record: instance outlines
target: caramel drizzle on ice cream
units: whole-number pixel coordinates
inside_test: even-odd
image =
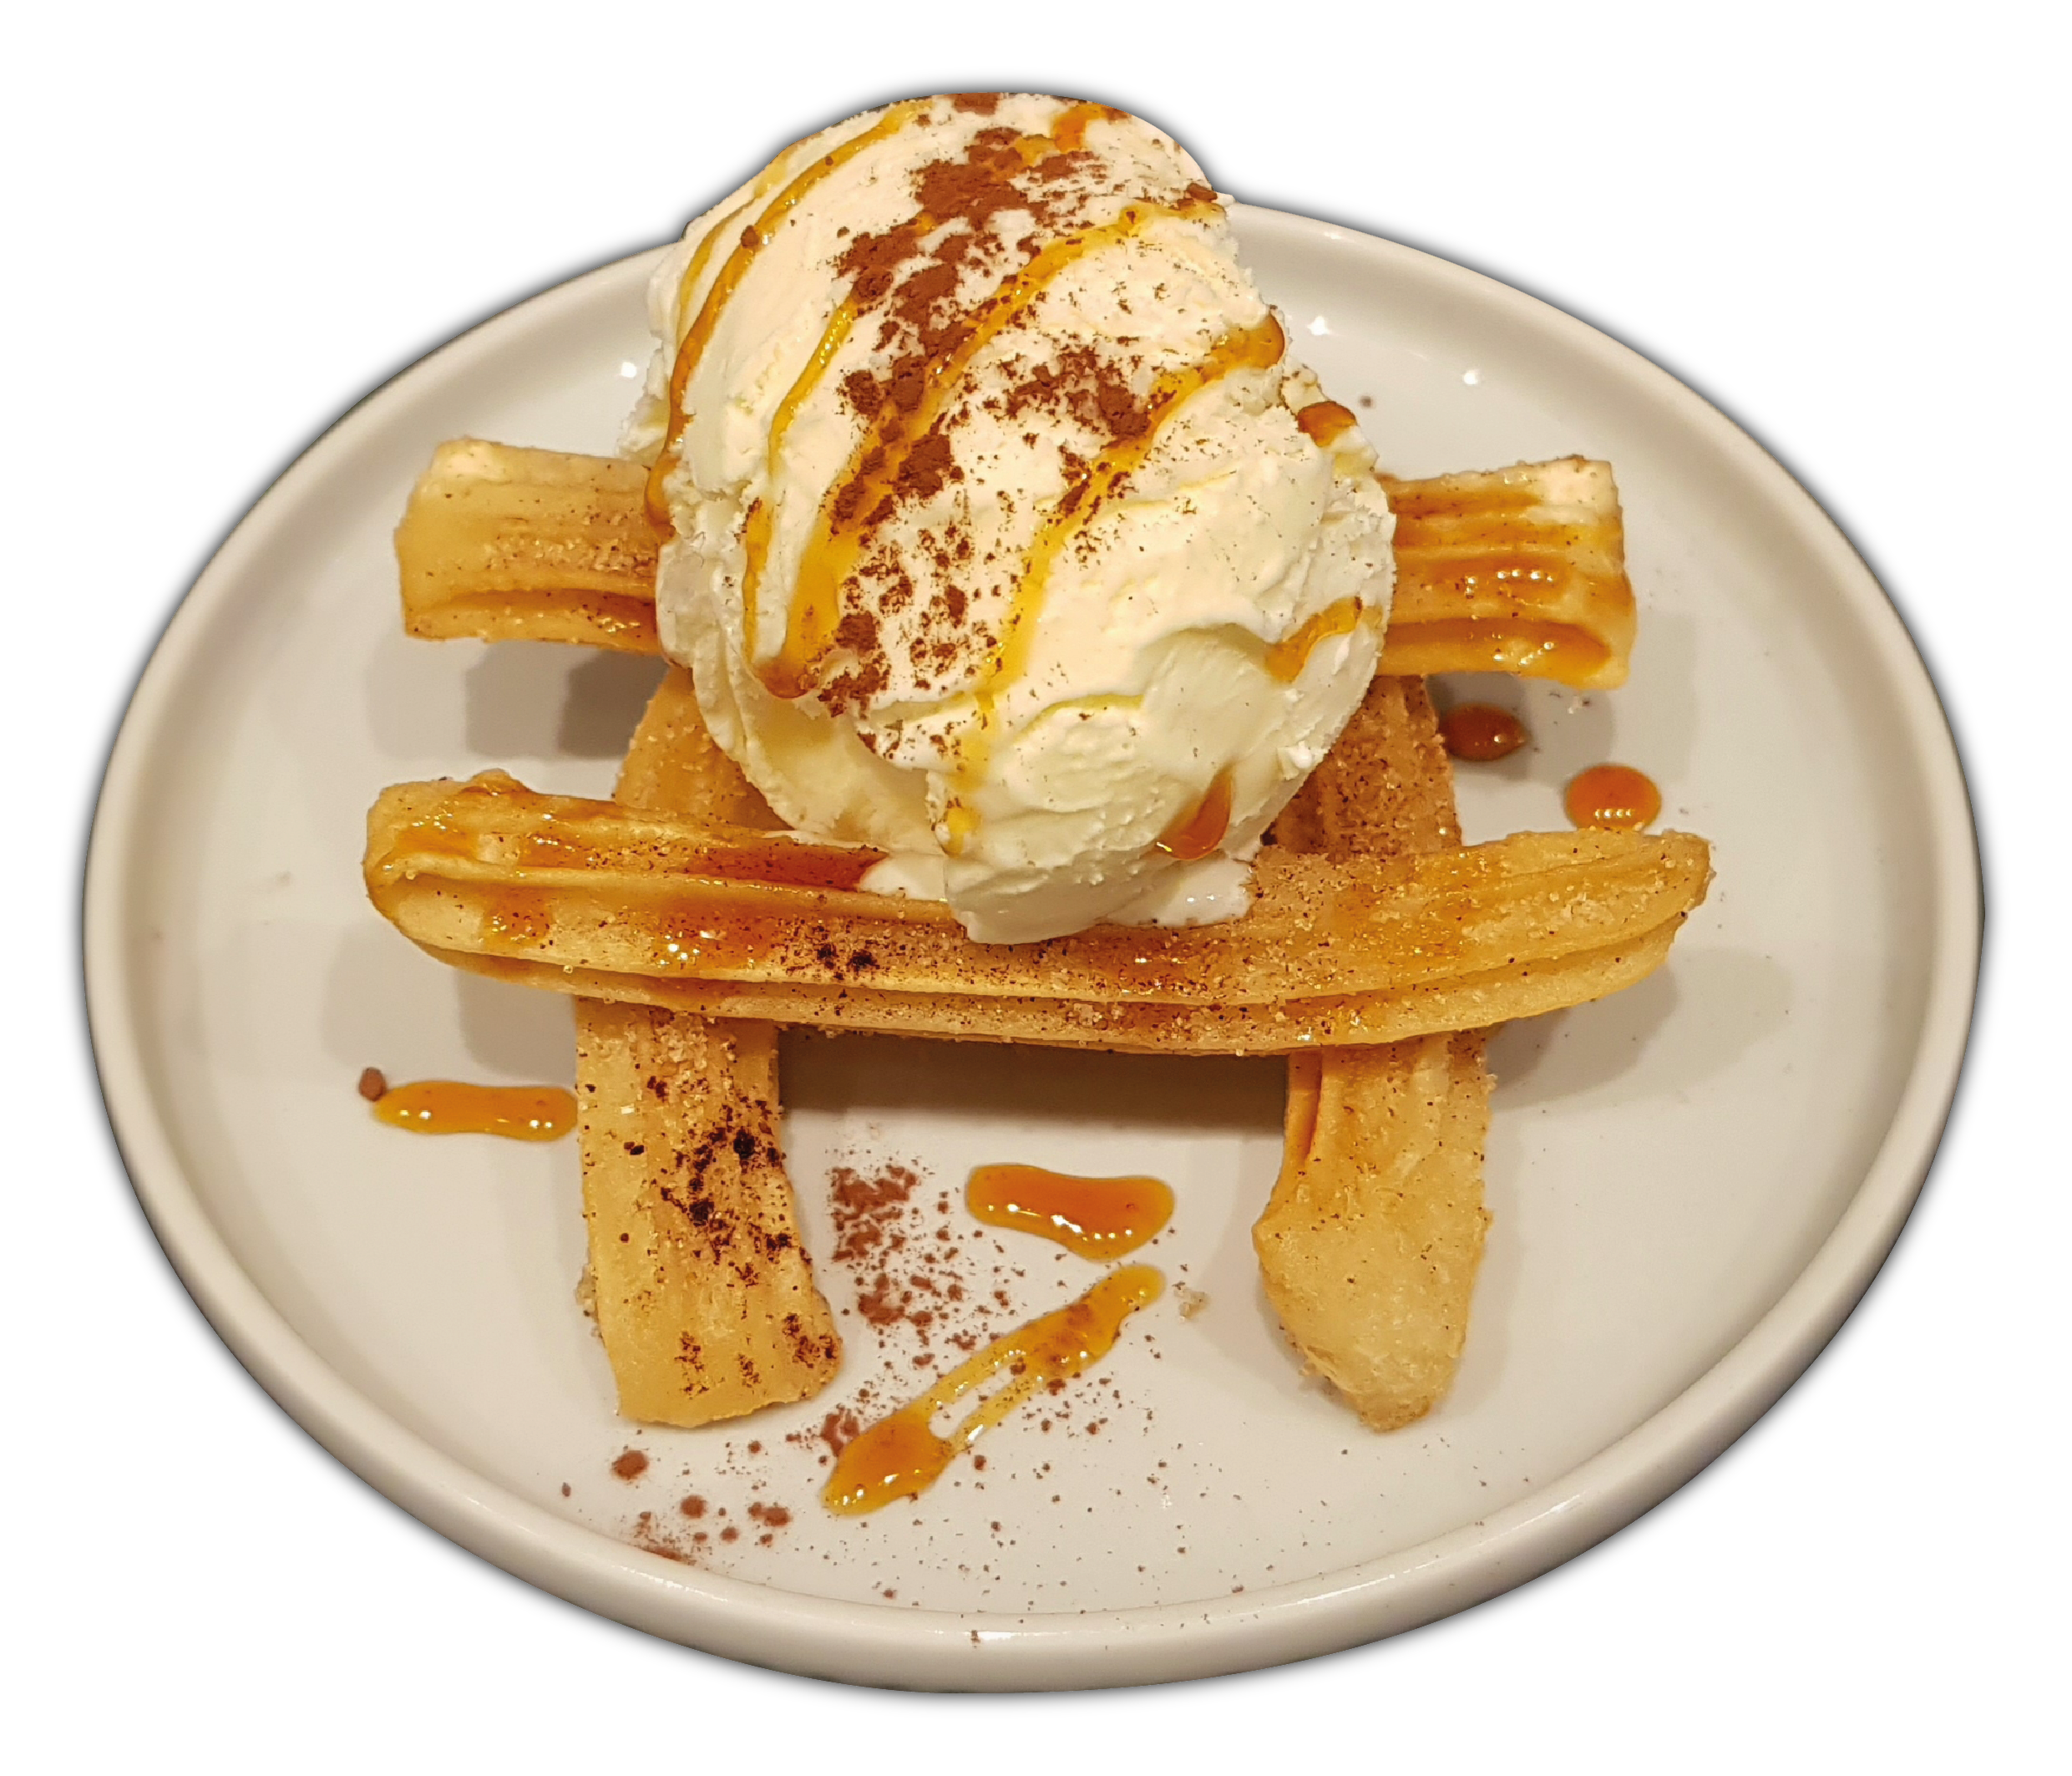
[[[1162,223],[1208,221],[1221,211],[1207,185],[1128,194],[1086,140],[1092,128],[1126,114],[1085,102],[1064,104],[1035,134],[995,127],[911,172],[915,205],[902,221],[849,237],[835,265],[849,282],[771,416],[764,457],[767,481],[742,517],[740,596],[748,666],[768,692],[786,702],[815,695],[831,713],[866,704],[885,682],[892,625],[916,631],[917,690],[955,692],[970,713],[940,832],[953,855],[976,833],[977,815],[967,799],[1001,735],[1002,703],[1032,671],[1038,624],[1061,564],[1106,505],[1123,495],[1175,414],[1194,395],[1234,372],[1279,364],[1287,343],[1274,317],[1228,332],[1198,360],[1153,373],[1148,393],[1137,393],[1127,362],[1078,347],[1028,365],[1009,353],[1015,380],[984,405],[1014,416],[1029,402],[1092,434],[1062,455],[1063,490],[1031,515],[1036,533],[1001,564],[1005,574],[977,612],[953,552],[970,546],[955,516],[921,534],[937,577],[917,586],[886,527],[905,512],[933,526],[945,483],[965,479],[950,437],[970,416],[974,363],[1016,327],[1075,262],[1124,245]],[[891,106],[875,123],[788,178],[778,169],[743,201],[699,241],[678,292],[679,348],[671,375],[665,444],[649,483],[650,510],[667,524],[662,481],[680,455],[696,369],[764,242],[835,168],[891,135],[937,101]],[[843,396],[862,419],[843,465],[819,499],[793,569],[781,637],[765,656],[762,604],[775,570],[787,439],[868,323],[877,327],[871,355],[841,378]],[[1360,601],[1345,600],[1265,649],[1269,673],[1292,681],[1322,642],[1351,632],[1363,614]],[[1298,420],[1314,442],[1331,435],[1345,410],[1316,402]],[[1165,850],[1194,856],[1193,819]],[[711,281],[693,318],[694,285]],[[970,297],[975,273],[992,287]],[[1217,802],[1213,784],[1196,814]],[[956,99],[957,110],[990,111]]]
[[[1218,772],[1201,799],[1163,830],[1154,842],[1157,850],[1180,862],[1193,862],[1208,857],[1219,846],[1227,835],[1234,805],[1234,774],[1233,766],[1226,765]]]
[[[1034,542],[1015,592],[999,647],[975,693],[980,719],[977,732],[967,740],[959,761],[958,785],[965,790],[982,777],[1002,694],[1026,673],[1051,572],[1062,553],[1152,453],[1167,422],[1193,397],[1238,370],[1269,368],[1279,362],[1285,351],[1285,335],[1277,318],[1269,312],[1260,322],[1230,332],[1200,361],[1161,376],[1144,408],[1144,423],[1129,436],[1118,439],[1081,469],[1053,507]]]
[[[753,221],[735,233],[735,225],[768,194],[789,162],[788,154],[779,156],[756,180],[747,197],[705,231],[678,282],[673,322],[680,343],[670,376],[664,440],[648,477],[645,503],[651,522],[665,533],[672,527],[665,483],[680,459],[681,440],[690,422],[689,388],[727,306],[775,228],[833,170],[926,111],[935,101],[919,99],[890,107],[874,125],[839,145],[797,175]],[[1006,299],[994,324],[951,364],[930,367],[936,399],[920,423],[899,429],[904,437],[886,439],[880,426],[868,426],[843,480],[836,483],[824,505],[808,561],[828,542],[829,509],[851,488],[847,503],[854,510],[858,465],[873,450],[898,445],[894,478],[916,439],[940,417],[941,390],[954,383],[977,348],[1015,319],[1057,267],[1041,261],[1010,277],[979,313]],[[796,597],[788,638],[778,659],[758,670],[776,695],[801,696],[837,625],[843,574],[820,606]],[[833,313],[814,351],[773,417],[767,460],[774,478],[783,435],[841,349],[864,307],[852,289]],[[1082,153],[1087,129],[1097,120],[1126,117],[1112,107],[1079,101],[1063,107],[1048,134],[1016,137],[1007,147],[1025,169]],[[774,527],[772,495],[752,503],[746,520],[743,597],[746,633],[753,652],[757,596]],[[892,231],[909,250],[951,217],[932,216],[925,207],[913,220]],[[735,242],[694,318],[690,316],[692,297],[722,239]],[[1206,190],[1178,206],[1152,206],[1174,214],[1198,214],[1214,206]],[[990,111],[969,96],[951,101],[955,110]],[[1041,220],[1046,205],[1032,197],[1027,206]],[[885,490],[876,487],[869,509],[873,510]],[[801,638],[823,631],[817,647]],[[1026,284],[1025,300],[1011,299]],[[1067,256],[1103,243],[1094,241]]]
[[[1339,403],[1325,400],[1305,405],[1295,415],[1299,428],[1321,448],[1328,448],[1339,439],[1357,425],[1355,414]]]
[[[1079,101],[1066,106],[1051,127],[1050,136],[1063,151],[1077,151],[1083,148],[1087,129],[1097,120],[1124,120],[1127,114],[1108,105],[1090,101]]]
[[[866,550],[876,516],[896,495],[917,446],[933,434],[975,358],[1029,309],[1066,268],[1081,258],[1127,241],[1159,218],[1194,219],[1214,213],[1213,199],[1191,196],[1178,203],[1133,202],[1112,222],[1077,231],[1042,248],[974,308],[955,348],[925,365],[919,398],[909,406],[887,400],[879,407],[822,502],[802,558],[783,642],[776,657],[755,667],[758,677],[774,696],[793,700],[812,691],[841,628],[845,590]],[[853,294],[839,306],[805,371],[789,391],[773,426],[769,458],[774,474],[783,429],[820,380],[852,326],[857,309]],[[762,581],[767,567],[773,520],[761,501],[748,520],[743,587],[744,632],[753,648]],[[1021,138],[1011,146],[1026,163],[1061,143],[1055,129],[1051,135]],[[917,240],[936,226],[925,211],[903,231]]]
[[[667,424],[661,451],[650,474],[646,505],[651,520],[666,530],[671,522],[663,484],[676,459],[688,418],[686,398],[690,382],[730,300],[772,232],[823,180],[868,147],[899,131],[928,108],[930,99],[904,101],[889,108],[876,124],[836,146],[796,176],[742,233],[721,269],[694,322],[681,341],[670,378]],[[732,215],[710,230],[698,252],[702,256],[733,220]],[[702,266],[695,256],[684,287]]]
[[[1267,368],[1279,362],[1285,350],[1284,333],[1270,312],[1260,323],[1229,332],[1199,362],[1161,376],[1147,403],[1145,423],[1134,434],[1117,439],[1074,477],[1041,530],[1016,589],[995,667],[979,693],[981,707],[989,712],[1000,691],[1025,672],[1051,574],[1065,548],[1081,533],[1125,479],[1142,466],[1158,441],[1163,425],[1188,400],[1229,374],[1245,368]]]
[[[1291,682],[1299,677],[1314,650],[1327,640],[1350,633],[1358,626],[1365,607],[1359,598],[1350,597],[1340,600],[1311,617],[1289,636],[1266,648],[1265,666],[1270,675],[1281,682]]]

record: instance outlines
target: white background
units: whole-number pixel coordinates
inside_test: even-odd
[[[594,1759],[649,1768],[907,1770],[921,1760],[1020,1771],[1089,1759],[1218,1769],[1299,1758],[1401,1767],[2028,1768],[2047,1762],[2064,1661],[2066,1188],[2062,882],[2068,630],[2064,28],[2039,7],[1542,5],[1084,6],[362,4],[334,9],[106,7],[13,28],[4,140],[7,349],[4,733],[16,862],[5,874],[13,1015],[0,1024],[15,1109],[6,1173],[6,1659],[15,1693],[0,1730],[17,1768],[572,1768]],[[856,1692],[753,1672],[648,1640],[539,1594],[438,1540],[332,1463],[256,1388],[194,1311],[148,1233],[105,1133],[79,1007],[77,887],[98,774],[127,693],[173,602],[238,514],[342,408],[434,344],[524,294],[664,236],[788,139],[891,96],[998,85],[1102,98],[1152,117],[1242,198],[1364,226],[1502,277],[1599,325],[1683,376],[1768,443],[1855,537],[1909,622],[1952,708],[1983,830],[1991,927],[1983,1011],[1949,1139],[1918,1212],[1867,1302],[1809,1377],[1710,1472],[1613,1542],[1517,1594],[1394,1642],[1246,1678],[1077,1698],[935,1698]]]

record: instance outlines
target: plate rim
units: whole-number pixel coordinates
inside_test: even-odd
[[[1416,221],[1240,173],[1188,116],[1150,93],[1091,74],[1029,66],[965,66],[894,74],[843,89],[778,121],[654,218],[549,257],[437,315],[345,377],[271,444],[204,521],[148,602],[95,712],[67,809],[58,871],[55,961],[66,1056],[88,1143],[124,1236],[181,1333],[254,1421],[345,1502],[456,1576],[556,1626],[654,1663],[746,1691],[859,1712],[926,1716],[1109,1714],[1274,1693],[1400,1662],[1523,1615],[1633,1555],[1735,1479],[1840,1373],[1904,1283],[1951,1190],[1982,1098],[2006,972],[2010,907],[2006,843],[1977,718],[1925,603],[1864,513],[1791,436],[1725,380],[1627,315],[1534,268]],[[962,89],[1041,91],[1116,104],[1173,135],[1229,198],[1401,246],[1517,291],[1631,349],[1743,431],[1834,523],[1892,605],[1938,698],[1968,804],[1978,880],[1978,954],[1968,1030],[1939,1137],[1903,1225],[1842,1322],[1779,1398],[1674,1491],[1549,1570],[1386,1639],[1259,1670],[1093,1691],[892,1691],[749,1665],[661,1638],[531,1584],[430,1527],[320,1444],[229,1347],[178,1272],[144,1208],[109,1114],[87,1010],[87,877],[99,794],[134,695],[180,604],[251,509],[343,415],[450,340],[513,307],[624,258],[670,244],[691,221],[791,142],[881,103]],[[1619,1438],[1570,1471],[1586,1472],[1628,1440]],[[1766,1316],[1801,1286],[1816,1253]],[[1628,1435],[1679,1408],[1679,1394]],[[1741,1340],[1705,1373],[1730,1364]]]

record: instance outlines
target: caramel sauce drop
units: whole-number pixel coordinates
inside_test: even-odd
[[[1005,1164],[977,1167],[970,1176],[966,1195],[968,1210],[981,1223],[1046,1237],[1087,1259],[1106,1260],[1134,1251],[1157,1235],[1169,1220],[1174,1204],[1173,1192],[1163,1181],[1147,1176],[1095,1178],[1062,1174],[1026,1165]]]
[[[1448,754],[1469,762],[1492,762],[1509,756],[1526,745],[1530,737],[1526,727],[1515,714],[1492,705],[1467,703],[1448,711],[1440,720],[1440,733]]]
[[[1306,620],[1292,634],[1267,647],[1265,662],[1268,672],[1279,682],[1292,682],[1299,677],[1315,648],[1328,639],[1350,632],[1357,627],[1365,608],[1360,600],[1349,597],[1337,601]]]
[[[1335,439],[1357,425],[1355,414],[1339,403],[1326,400],[1311,403],[1297,411],[1295,419],[1299,428],[1320,448],[1328,448]]]
[[[1566,812],[1576,827],[1639,831],[1653,823],[1660,814],[1662,804],[1659,789],[1648,776],[1631,767],[1606,763],[1589,769],[1571,780],[1565,794]]]
[[[1110,1272],[1077,1300],[1003,1337],[943,1377],[919,1398],[873,1425],[842,1449],[822,1496],[826,1507],[838,1515],[864,1515],[903,1497],[916,1496],[937,1480],[953,1459],[1038,1389],[1076,1377],[1109,1352],[1127,1317],[1157,1299],[1165,1286],[1160,1271],[1144,1265],[1127,1265]],[[935,1414],[1004,1372],[1008,1382],[978,1405],[944,1438],[935,1435],[930,1423]]]
[[[1198,860],[1213,852],[1227,834],[1233,809],[1234,783],[1232,767],[1227,766],[1219,771],[1195,806],[1175,819],[1155,840],[1156,849],[1182,862]]]
[[[492,1087],[447,1080],[425,1080],[389,1088],[373,1104],[375,1116],[392,1126],[430,1134],[485,1134],[529,1141],[560,1139],[574,1128],[577,1107],[573,1094],[563,1088],[545,1086]]]
[[[964,1446],[959,1441],[936,1437],[928,1423],[934,1409],[924,1398],[872,1426],[843,1449],[823,1494],[823,1501],[837,1515],[861,1515],[879,1510],[899,1497],[916,1497],[936,1481]]]

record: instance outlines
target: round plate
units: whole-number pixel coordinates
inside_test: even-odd
[[[428,1525],[534,1584],[665,1637],[795,1672],[907,1687],[1030,1688],[1140,1682],[1259,1667],[1422,1624],[1543,1572],[1648,1510],[1741,1433],[1801,1371],[1850,1310],[1901,1227],[1933,1154],[1965,1044],[1979,935],[1976,853],[1961,774],[1929,680],[1873,578],[1809,497],[1748,437],[1668,375],[1592,329],[1501,284],[1401,246],[1287,215],[1239,209],[1246,252],[1304,358],[1360,415],[1387,468],[1414,475],[1583,452],[1616,465],[1644,621],[1630,687],[1608,696],[1493,679],[1458,687],[1520,708],[1537,744],[1507,763],[1460,773],[1468,838],[1561,825],[1561,784],[1600,759],[1637,764],[1664,786],[1664,822],[1714,840],[1718,880],[1661,972],[1620,997],[1503,1032],[1487,1181],[1495,1219],[1457,1386],[1426,1421],[1376,1437],[1298,1372],[1259,1290],[1247,1236],[1278,1165],[1280,1066],[800,1038],[784,1053],[788,1149],[811,1241],[850,1351],[823,1399],[693,1433],[618,1421],[603,1356],[573,1296],[584,1251],[575,1147],[413,1138],[375,1124],[353,1089],[357,1073],[565,1080],[574,1064],[567,1002],[446,972],[385,926],[358,885],[364,811],[385,784],[504,766],[543,789],[605,795],[655,663],[530,644],[415,643],[400,635],[390,532],[435,443],[456,435],[607,452],[644,359],[642,256],[593,272],[469,332],[355,408],[264,495],[186,597],[139,686],[114,754],[94,833],[86,921],[90,1009],[103,1084],[135,1185],[181,1277],[238,1357],[336,1455]],[[904,1324],[881,1339],[856,1307],[863,1276],[831,1261],[827,1181],[837,1166],[917,1173],[906,1231],[947,1236],[975,1298],[999,1289],[1001,1325],[1078,1293],[1097,1271],[1042,1243],[975,1228],[956,1200],[970,1165],[1002,1159],[1168,1179],[1180,1207],[1147,1256],[1177,1283],[1096,1373],[1005,1424],[919,1503],[847,1520],[820,1509],[828,1406],[918,1389],[919,1335]]]

